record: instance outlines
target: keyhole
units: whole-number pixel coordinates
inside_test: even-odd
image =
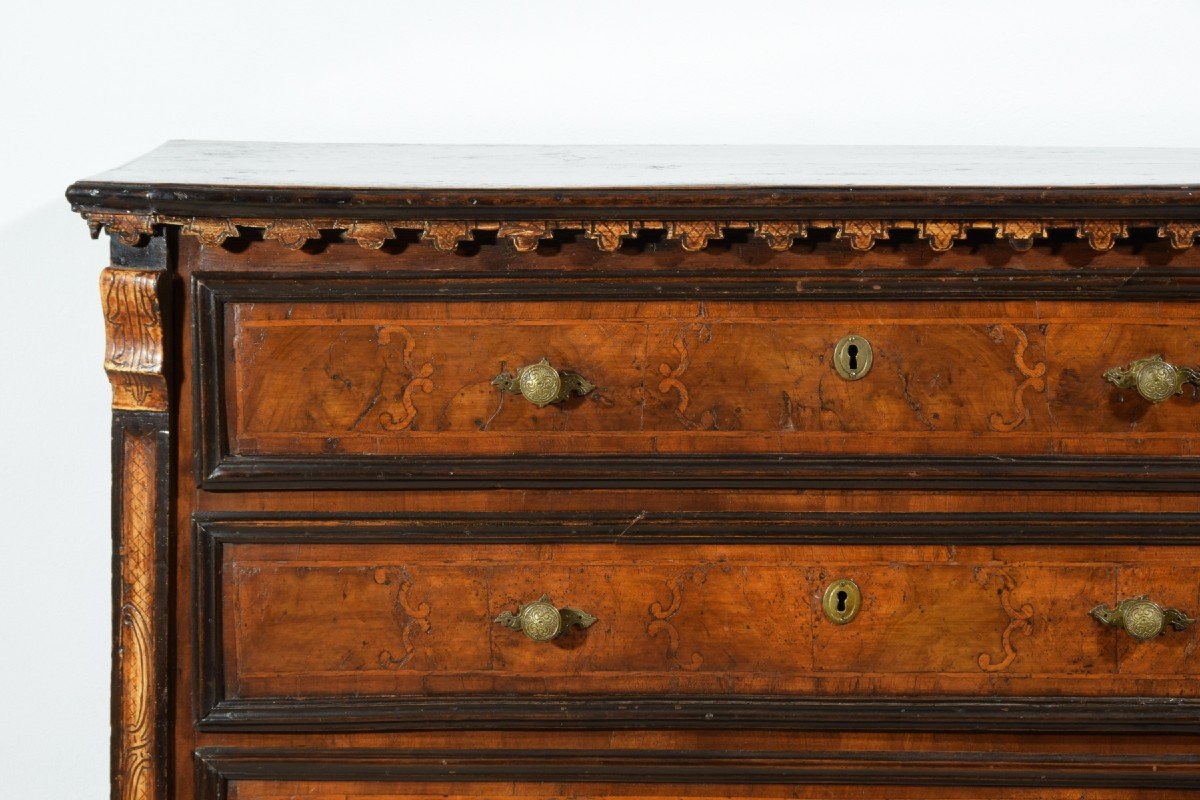
[[[832,362],[835,371],[844,379],[854,381],[859,380],[868,374],[872,367],[873,355],[871,343],[860,336],[852,334],[844,337],[838,341],[834,348]]]
[[[847,592],[843,590],[839,590],[836,594],[837,603],[836,607],[838,611],[843,612],[846,610],[846,606]]]

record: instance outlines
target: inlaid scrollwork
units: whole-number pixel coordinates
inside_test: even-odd
[[[979,668],[987,672],[997,672],[1006,669],[1019,655],[1012,640],[1019,635],[1032,636],[1033,628],[1032,618],[1034,612],[1031,605],[1023,604],[1019,608],[1012,602],[1012,595],[1016,588],[1016,581],[1006,572],[1001,570],[977,569],[975,573],[976,580],[984,587],[995,586],[1001,608],[1010,621],[1001,634],[1001,647],[1004,655],[997,660],[988,652],[980,653],[978,657]]]
[[[716,428],[716,418],[713,410],[705,411],[697,418],[693,418],[689,411],[691,400],[689,389],[682,379],[691,364],[691,347],[711,342],[712,336],[711,327],[703,323],[692,323],[679,332],[674,338],[673,347],[677,354],[678,363],[673,366],[667,362],[662,362],[659,366],[659,372],[662,378],[658,386],[658,392],[664,395],[675,394],[677,398],[673,411],[676,417],[688,430],[710,430]]]
[[[387,347],[398,339],[402,342],[400,358],[402,368],[401,372],[407,379],[399,393],[400,406],[399,410],[385,408],[379,415],[380,424],[385,430],[398,431],[412,428],[418,414],[414,400],[414,395],[418,390],[427,394],[433,391],[434,384],[431,378],[433,371],[433,364],[428,362],[418,365],[414,362],[413,353],[417,343],[407,328],[399,325],[389,325],[379,329],[378,340],[381,346]],[[385,355],[385,372],[393,370],[386,365],[389,363]]]
[[[410,574],[402,568],[380,568],[375,570],[374,579],[378,585],[396,585],[392,613],[401,634],[401,648],[399,653],[395,654],[386,649],[380,652],[377,659],[380,667],[387,669],[402,669],[410,662],[415,652],[414,639],[420,633],[429,633],[432,627],[429,618],[432,606],[427,602],[413,602],[412,595],[414,581]]]
[[[1046,388],[1045,379],[1047,364],[1040,361],[1032,365],[1026,362],[1025,357],[1029,342],[1027,334],[1019,328],[1009,323],[1004,323],[988,328],[991,338],[998,343],[1003,343],[1006,333],[1012,335],[1015,340],[1014,359],[1015,366],[1024,379],[1014,389],[1013,398],[1015,413],[1008,418],[999,412],[993,412],[989,417],[989,425],[991,429],[1000,432],[1011,432],[1028,420],[1030,413],[1025,400],[1026,391],[1042,392]]]
[[[708,572],[714,567],[710,564],[703,564],[692,568],[681,574],[667,580],[668,599],[665,603],[655,600],[648,607],[648,613],[651,618],[646,627],[646,632],[652,639],[664,634],[667,638],[667,655],[682,670],[697,671],[705,659],[699,651],[692,652],[686,662],[680,659],[679,652],[681,641],[679,632],[673,620],[682,608],[684,597],[684,585],[688,582],[699,584],[706,580]]]

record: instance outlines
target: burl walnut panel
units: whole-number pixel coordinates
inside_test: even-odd
[[[1178,589],[1157,599],[1189,609],[1200,607],[1200,551],[1175,548],[1116,548],[1108,563],[1097,563],[1087,548],[1059,548],[1036,563],[1007,559],[1003,548],[772,546],[689,546],[685,557],[674,545],[303,543],[284,538],[275,543],[226,543],[216,585],[221,626],[220,657],[228,698],[522,694],[668,693],[845,695],[922,694],[1196,695],[1195,632],[1171,633],[1141,645],[1088,617],[1090,608],[1165,585]],[[599,618],[593,626],[542,644],[492,622],[496,616],[545,595],[559,605],[579,607]],[[855,579],[863,590],[863,611],[848,625],[834,625],[823,616],[820,600],[826,585],[839,576]]]
[[[1192,455],[1200,393],[1188,386],[1183,395],[1154,406],[1102,379],[1105,370],[1157,352],[1185,359],[1200,350],[1194,309],[1185,304],[941,303],[433,302],[237,302],[227,306],[225,398],[233,455],[265,456],[296,454],[401,455],[827,453],[898,454],[1045,454],[1140,455],[1150,447],[1158,454]],[[598,386],[590,395],[541,409],[490,384],[493,378],[544,358],[560,369],[578,371]],[[867,338],[874,349],[874,368],[855,383],[839,377],[830,363],[834,343],[850,332]]]

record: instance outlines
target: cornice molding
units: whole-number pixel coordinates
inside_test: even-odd
[[[836,239],[845,240],[853,251],[870,251],[878,241],[889,239],[892,231],[912,230],[936,252],[948,251],[972,231],[990,231],[1019,251],[1029,250],[1037,239],[1047,237],[1051,230],[1071,230],[1095,251],[1109,251],[1121,240],[1129,237],[1131,228],[1152,228],[1175,249],[1191,248],[1200,234],[1200,222],[1149,220],[1033,219],[1016,220],[884,219],[645,220],[637,219],[483,221],[469,220],[391,220],[330,218],[188,217],[154,214],[121,214],[83,211],[83,215],[95,237],[104,229],[128,246],[138,244],[164,226],[178,227],[183,235],[195,237],[205,245],[215,246],[249,231],[260,231],[262,237],[294,250],[322,237],[322,232],[335,232],[367,249],[379,249],[401,231],[414,231],[422,242],[444,252],[454,251],[461,243],[472,242],[476,231],[494,232],[497,240],[508,239],[517,251],[529,252],[559,231],[580,233],[604,252],[616,252],[625,240],[635,238],[642,231],[660,231],[667,241],[678,241],[685,251],[696,252],[723,238],[726,230],[745,231],[765,241],[772,250],[786,251],[813,229],[831,229]]]

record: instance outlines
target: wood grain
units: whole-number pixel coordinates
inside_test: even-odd
[[[223,401],[230,426],[231,456],[343,455],[675,454],[753,453],[1195,455],[1191,436],[1200,395],[1194,391],[1154,407],[1104,381],[1104,370],[1153,352],[1184,360],[1200,350],[1192,308],[1149,304],[993,303],[752,304],[723,302],[614,303],[610,302],[256,302],[227,305],[228,352],[214,357],[229,360]],[[496,390],[491,378],[544,357],[558,368],[580,372],[599,387],[588,397],[541,409]],[[833,345],[848,332],[867,338],[875,351],[875,367],[861,382],[845,382],[831,367]]]
[[[116,558],[114,580],[113,745],[113,795],[120,800],[159,800],[165,796],[167,744],[163,737],[162,721],[169,693],[167,670],[167,606],[168,578],[165,572],[167,495],[167,435],[165,414],[121,411],[114,416],[113,439],[114,495],[113,533]]]
[[[1058,547],[1051,562],[1006,561],[1003,549],[956,547],[690,546],[684,561],[674,545],[470,543],[445,530],[441,544],[405,544],[401,529],[356,535],[353,526],[312,544],[294,522],[288,532],[234,535],[199,580],[212,591],[219,624],[210,642],[228,699],[479,694],[594,694],[609,691],[619,673],[622,694],[968,695],[972,694],[1193,695],[1193,688],[1173,664],[1194,649],[1194,631],[1170,635],[1140,648],[1154,651],[1129,674],[1117,662],[1118,635],[1086,616],[1095,603],[1114,603],[1127,564],[1177,565],[1195,556],[1191,549],[1114,549],[1107,562],[1097,564],[1087,548]],[[543,595],[598,616],[597,625],[541,645],[491,623],[498,614]],[[836,577],[852,577],[863,588],[864,609],[853,623],[840,627],[826,621],[819,607],[824,587]],[[1195,586],[1199,567],[1174,565],[1173,586]]]

